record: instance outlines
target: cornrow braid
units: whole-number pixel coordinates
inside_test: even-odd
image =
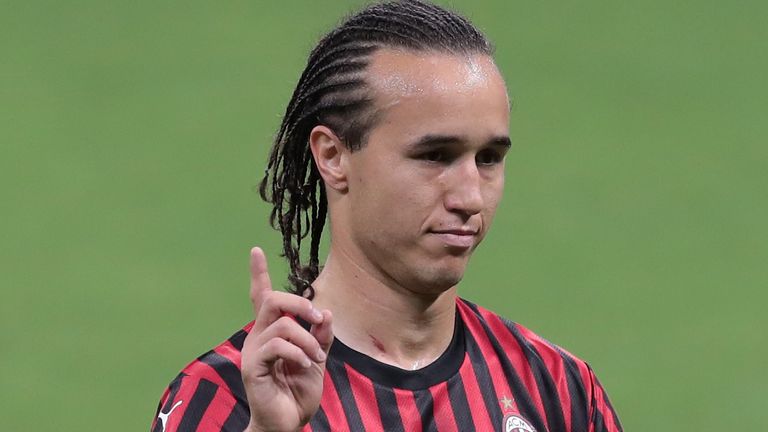
[[[307,63],[288,104],[269,156],[268,165],[259,188],[261,197],[273,205],[269,223],[283,234],[283,254],[290,266],[289,291],[311,299],[315,295],[311,285],[319,273],[319,246],[327,215],[327,201],[326,192],[309,147],[309,135],[315,126],[324,125],[330,128],[351,151],[362,149],[369,131],[376,123],[376,111],[365,81],[365,71],[374,52],[382,48],[405,49],[421,52],[433,51],[454,54],[492,54],[492,46],[483,34],[462,16],[426,1],[406,0],[374,4],[352,15],[320,40],[309,56]],[[302,263],[302,242],[309,235],[310,241],[307,265]]]

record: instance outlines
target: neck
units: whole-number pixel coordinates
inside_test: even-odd
[[[332,246],[325,265],[321,273],[313,284],[316,295],[313,302],[318,308],[331,310],[334,317],[334,335],[349,347],[381,362],[409,370],[419,369],[433,362],[447,349],[453,335],[455,315],[456,286],[438,294],[422,294],[408,287],[404,287],[389,278],[376,274],[344,250]]]

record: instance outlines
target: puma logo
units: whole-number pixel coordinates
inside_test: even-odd
[[[162,431],[165,432],[167,421],[172,412],[180,405],[184,402],[180,400],[180,401],[176,402],[171,408],[168,413],[163,413],[161,410],[158,415],[158,419],[161,421],[162,425]]]

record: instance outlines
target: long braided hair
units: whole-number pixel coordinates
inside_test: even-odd
[[[283,255],[290,264],[289,291],[311,299],[315,295],[311,285],[320,272],[318,253],[327,215],[326,192],[309,147],[309,134],[316,125],[328,126],[351,151],[359,150],[365,143],[367,133],[375,123],[376,117],[372,99],[366,88],[364,72],[374,51],[383,48],[398,48],[421,52],[440,52],[454,54],[492,54],[493,49],[486,37],[465,18],[451,11],[421,0],[406,0],[374,4],[349,17],[319,41],[312,51],[287,108],[270,153],[268,165],[259,190],[262,198],[273,205],[270,217],[272,227],[281,231],[283,239]],[[309,235],[309,264],[302,264],[302,241]]]

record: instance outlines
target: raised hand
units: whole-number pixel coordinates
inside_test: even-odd
[[[272,290],[264,252],[258,247],[251,249],[251,280],[250,295],[256,319],[253,327],[246,339],[242,351],[242,376],[252,417],[247,432],[278,431],[295,431],[305,425],[317,410],[321,399],[326,359],[333,339],[331,311],[317,311],[309,300],[293,294]],[[292,317],[299,317],[311,324],[310,332],[306,330]]]

